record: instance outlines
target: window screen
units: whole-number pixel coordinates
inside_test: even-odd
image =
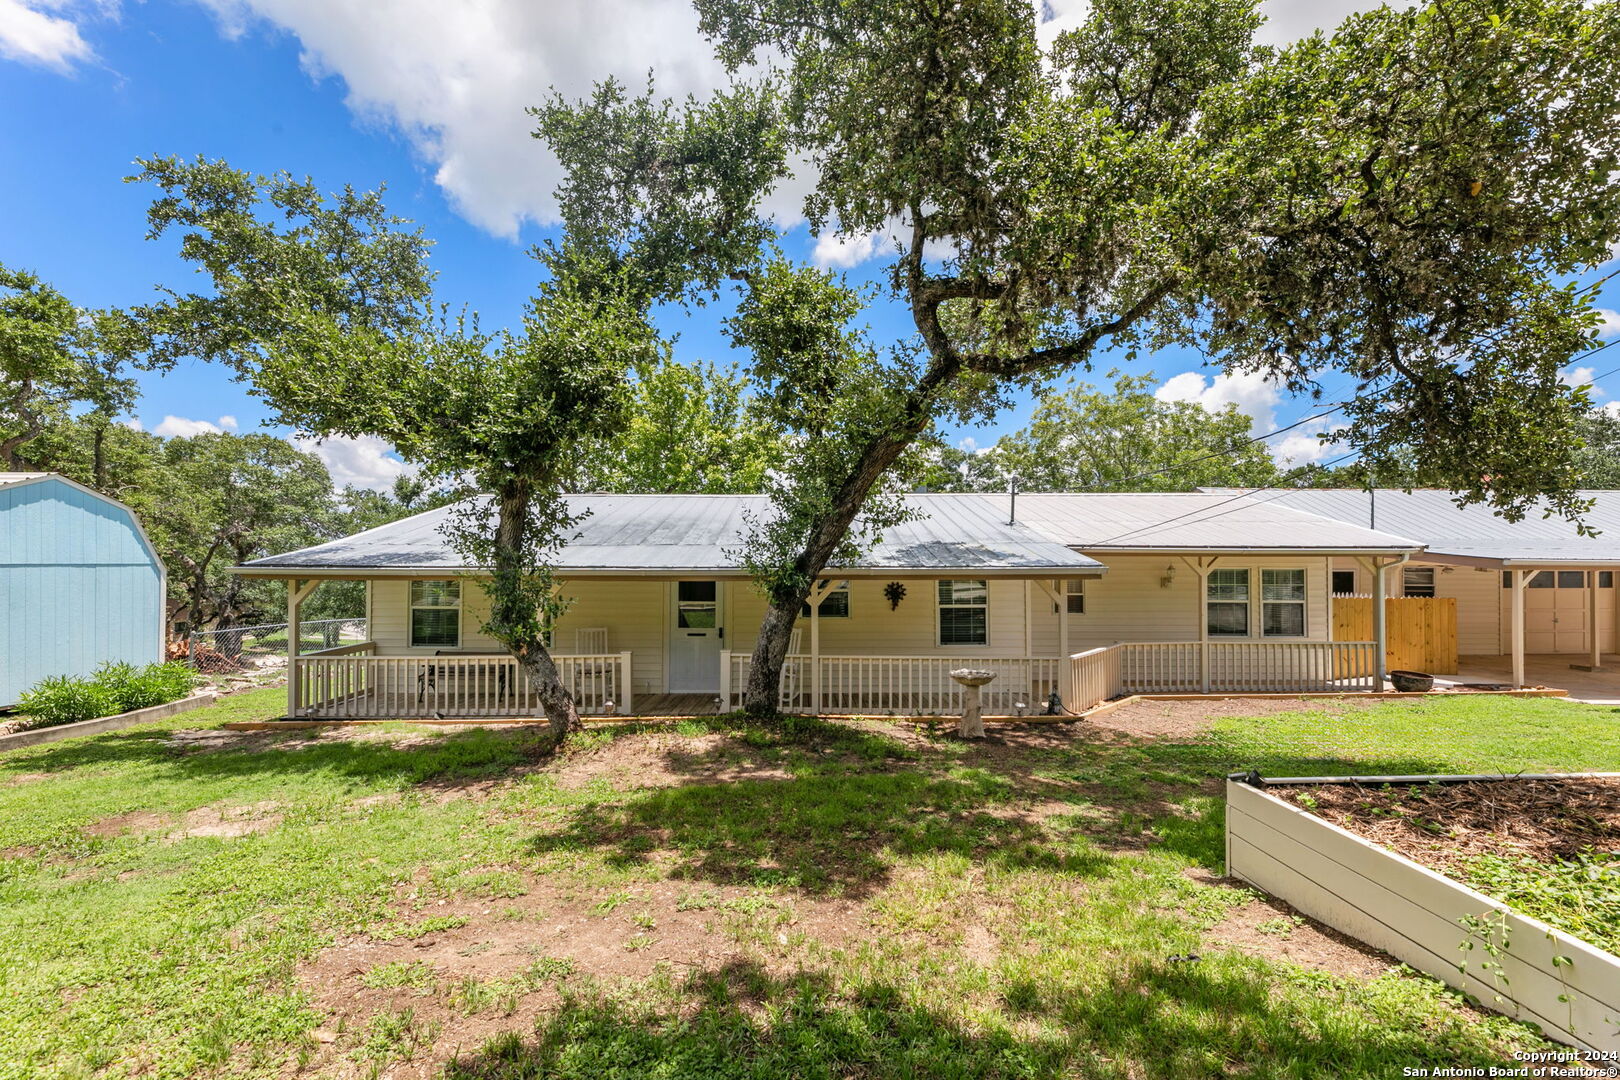
[[[410,638],[412,647],[457,647],[460,643],[460,582],[456,580],[430,580],[410,582]]]
[[[1432,597],[1436,596],[1435,581],[1435,569],[1431,567],[1405,567],[1403,571],[1403,592],[1406,597]]]
[[[1247,636],[1249,632],[1250,584],[1249,571],[1240,569],[1211,570],[1206,584],[1206,604],[1208,633],[1212,636]]]
[[[831,585],[821,594],[822,598],[818,605],[818,614],[820,618],[849,618],[850,608],[849,582],[847,580]],[[809,618],[811,612],[809,602],[801,606],[801,617]]]
[[[1303,637],[1306,633],[1306,572],[1302,569],[1262,570],[1262,633],[1266,636]]]
[[[938,582],[938,608],[939,642],[943,645],[987,645],[987,583],[982,580],[948,580]]]

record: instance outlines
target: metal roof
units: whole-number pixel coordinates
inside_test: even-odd
[[[572,512],[589,511],[577,534],[557,555],[559,570],[603,575],[702,573],[727,576],[745,573],[738,560],[726,553],[740,545],[746,515],[765,515],[770,509],[767,497],[754,495],[643,495],[593,494],[568,497]],[[1059,571],[1066,575],[1100,574],[1103,565],[1025,523],[1008,524],[1006,496],[926,494],[907,496],[907,503],[922,512],[920,518],[886,530],[882,542],[850,571],[969,571],[982,576],[1026,574],[1030,571]],[[251,561],[240,570],[263,576],[287,576],[284,571],[305,570],[330,573],[347,570],[402,574],[465,569],[462,558],[445,539],[443,528],[454,507],[443,507],[322,545]]]
[[[1018,518],[1050,538],[1089,551],[1402,552],[1418,550],[1422,542],[1388,532],[1379,531],[1236,493],[1080,493],[1072,494],[1019,494],[1017,504]]]
[[[43,479],[51,474],[43,472],[0,472],[0,488],[7,487],[27,482]]]
[[[1364,526],[1371,525],[1422,540],[1430,554],[1509,562],[1620,562],[1620,491],[1585,491],[1580,494],[1596,501],[1584,521],[1600,531],[1598,536],[1581,537],[1573,524],[1560,517],[1547,517],[1533,512],[1520,522],[1509,522],[1482,504],[1459,507],[1452,492],[1436,489],[1420,489],[1407,492],[1397,489],[1284,489],[1251,496],[1269,503]]]

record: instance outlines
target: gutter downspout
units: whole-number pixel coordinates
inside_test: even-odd
[[[1409,552],[1390,562],[1374,561],[1374,591],[1375,601],[1373,609],[1375,652],[1375,691],[1383,693],[1387,672],[1387,587],[1385,574],[1388,569],[1401,566],[1410,560],[1411,556]]]

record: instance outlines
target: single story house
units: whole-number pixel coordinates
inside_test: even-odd
[[[119,502],[58,474],[0,472],[0,709],[14,706],[23,692],[48,676],[88,674],[108,660],[147,664],[164,656],[166,570],[133,511]]]
[[[1334,570],[1348,565],[1374,582],[1424,550],[1420,540],[1261,499],[1185,494],[920,494],[907,497],[919,517],[893,529],[859,563],[827,571],[794,637],[783,682],[783,706],[800,710],[910,714],[952,711],[961,698],[949,670],[969,666],[997,672],[986,692],[990,712],[1040,711],[1054,695],[1073,712],[1121,691],[1369,690],[1382,686],[1380,627],[1364,640],[1333,640]],[[572,496],[571,508],[590,512],[559,558],[560,590],[572,603],[553,630],[553,650],[583,709],[645,714],[738,705],[764,604],[736,555],[747,516],[768,511],[760,495],[591,495]],[[289,717],[529,716],[536,707],[512,661],[480,629],[488,608],[474,567],[466,566],[441,533],[451,509],[440,508],[330,543],[250,562],[236,572],[289,582],[289,621],[297,623],[303,600],[325,579],[366,581],[368,640],[292,659]]]

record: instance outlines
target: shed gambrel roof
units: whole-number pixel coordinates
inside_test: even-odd
[[[1408,492],[1397,489],[1283,489],[1249,497],[1342,522],[1371,525],[1420,540],[1431,555],[1509,563],[1620,562],[1620,491],[1594,490],[1580,493],[1595,502],[1584,522],[1599,531],[1597,536],[1580,536],[1573,524],[1560,517],[1545,517],[1533,511],[1519,522],[1509,522],[1481,504],[1459,507],[1452,492],[1436,489],[1419,489]]]
[[[768,499],[755,495],[647,495],[590,494],[569,497],[571,511],[589,510],[574,539],[559,552],[556,565],[563,573],[737,576],[745,572],[731,552],[740,546],[747,515],[769,513]],[[841,568],[839,573],[970,572],[979,576],[1028,576],[1032,570],[1065,575],[1101,574],[1103,565],[1024,523],[1008,524],[1006,497],[935,494],[908,496],[907,502],[922,513],[915,519],[886,530],[883,541],[854,567]],[[326,544],[249,562],[239,571],[258,576],[289,576],[288,571],[327,573],[366,571],[366,577],[468,569],[446,539],[443,527],[455,508],[443,507]]]

